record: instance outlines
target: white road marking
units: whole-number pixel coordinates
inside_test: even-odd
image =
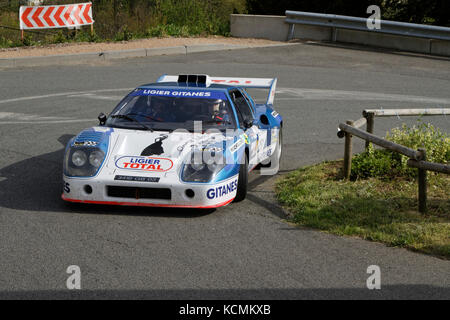
[[[275,98],[279,100],[350,100],[363,101],[367,100],[372,101],[383,101],[406,102],[428,103],[443,104],[450,104],[450,98],[435,98],[411,95],[393,94],[378,93],[374,92],[358,91],[331,90],[323,89],[288,88],[287,88],[279,88],[276,94],[284,94],[292,96],[292,98],[282,97]]]
[[[86,93],[88,94],[84,94],[70,95],[66,97],[71,98],[85,98],[101,100],[115,101],[119,102],[122,98],[123,100],[123,96],[110,96],[98,95],[91,93]]]
[[[58,120],[69,119],[71,118],[63,117],[51,117],[53,116],[48,117],[44,117],[37,115],[20,113],[6,112],[0,112],[0,119],[8,119],[25,121],[44,120]]]
[[[120,88],[116,89],[109,89],[93,90],[87,91],[71,92],[57,93],[44,95],[34,96],[16,98],[3,100],[0,100],[0,104],[10,103],[13,102],[26,101],[30,100],[41,99],[57,97],[73,95],[79,95],[93,93],[109,92],[122,91],[130,91],[134,89],[135,88]]]
[[[450,104],[450,98],[436,98],[412,95],[390,94],[362,91],[329,90],[325,89],[290,88],[289,88],[277,88],[277,94],[293,96],[292,98],[284,97],[278,97],[278,100],[353,100],[362,101],[366,100],[375,101],[388,101],[428,103],[446,104]],[[81,96],[94,99],[118,100],[123,96],[104,96],[96,95],[94,93],[131,91],[134,88],[119,88],[115,89],[105,89],[85,91],[58,93],[43,95],[0,100],[0,104],[15,102],[66,96],[69,97],[74,97]]]
[[[0,125],[15,124],[27,124],[31,125],[36,124],[55,124],[68,123],[87,122],[93,122],[97,120],[95,119],[90,118],[92,119],[79,119],[59,120],[39,121],[0,121]]]
[[[56,124],[67,123],[90,122],[96,121],[96,119],[76,119],[65,117],[47,117],[30,114],[7,112],[0,112],[0,125],[15,124]],[[119,88],[117,89],[105,89],[86,91],[57,93],[37,96],[33,96],[9,99],[4,100],[0,100],[0,104],[41,99],[57,97],[82,97],[96,99],[116,101],[121,100],[124,96],[107,96],[95,95],[95,93],[130,91],[135,88]]]
[[[0,125],[5,124],[50,124],[65,123],[84,122],[93,121],[96,119],[76,119],[65,117],[49,117],[30,114],[17,113],[9,112],[0,112]]]

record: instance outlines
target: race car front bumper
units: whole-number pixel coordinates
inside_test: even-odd
[[[228,179],[215,184],[193,183],[173,183],[137,181],[121,181],[95,178],[91,179],[76,178],[64,177],[62,199],[66,201],[82,203],[115,205],[132,206],[167,207],[198,208],[214,208],[223,206],[228,204],[236,197],[238,176],[237,175]]]

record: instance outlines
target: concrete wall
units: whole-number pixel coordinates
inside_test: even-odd
[[[289,25],[284,22],[285,16],[248,15],[238,14],[232,14],[230,24],[231,30],[231,34],[236,37],[249,38],[260,38],[278,41],[286,41],[289,29]]]
[[[341,42],[359,44],[377,47],[396,49],[398,50],[415,52],[420,53],[430,53],[430,40],[422,38],[409,37],[385,34],[360,31],[343,29],[338,29],[336,32],[336,41]]]
[[[334,39],[338,42],[358,44],[414,52],[446,56],[450,56],[450,41],[440,41],[421,38],[401,36],[361,31],[341,29],[336,29],[334,35],[332,28],[326,27],[311,26],[295,24],[294,39],[322,41],[332,41]],[[286,41],[289,30],[289,25],[284,22],[285,16],[244,15],[241,14],[231,14],[231,33],[233,37],[254,38],[261,38],[279,41]]]
[[[431,40],[431,53],[437,55],[450,56],[450,41],[443,41],[435,40]]]
[[[285,23],[285,16],[254,15],[232,14],[231,17],[231,34],[236,37],[249,38],[260,38],[278,41],[286,41],[288,36],[289,29],[289,25]],[[326,28],[302,25],[303,26],[296,26],[294,36],[294,38],[316,40],[331,40],[331,28]]]

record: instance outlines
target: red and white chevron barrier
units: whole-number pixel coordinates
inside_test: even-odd
[[[86,3],[65,5],[43,6],[21,6],[19,15],[20,17],[20,29],[35,29],[58,28],[66,28],[77,27],[85,25],[91,25],[95,22],[92,17],[92,2]]]

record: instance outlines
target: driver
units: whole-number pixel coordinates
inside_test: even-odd
[[[226,109],[225,104],[223,100],[218,99],[213,102],[210,107],[210,111],[211,119],[219,122],[223,122],[224,124],[229,121],[229,118],[228,113]]]

